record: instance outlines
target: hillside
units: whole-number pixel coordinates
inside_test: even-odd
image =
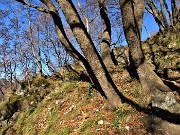
[[[23,82],[16,92],[12,92],[8,91],[6,94],[6,100],[0,103],[0,134],[5,135],[74,135],[109,135],[143,135],[152,134],[159,135],[161,134],[180,135],[180,128],[179,123],[180,115],[165,112],[163,116],[159,116],[157,112],[153,112],[150,108],[144,108],[142,107],[147,97],[142,90],[139,81],[130,77],[130,76],[126,69],[121,67],[114,67],[111,75],[116,85],[122,94],[125,96],[124,103],[120,108],[116,109],[111,106],[98,92],[89,82],[82,79],[80,75],[73,72],[68,73],[64,73],[64,76],[60,77],[56,75],[46,78],[36,77],[29,81],[31,85],[29,88],[28,82]],[[159,75],[166,80],[173,81],[173,90],[179,92],[178,86],[180,75],[179,76],[180,62],[179,56],[180,43],[179,32],[168,34],[166,38],[159,34],[146,41],[143,45],[143,49],[150,63],[150,66],[156,70]],[[168,119],[165,119],[164,115],[169,115]],[[177,99],[180,97],[177,94]]]
[[[178,26],[176,31],[172,31],[170,28],[169,32],[166,32],[164,37],[163,35],[159,33],[153,37],[149,39],[145,42],[143,43],[142,47],[144,51],[146,58],[150,60],[150,63],[152,63],[152,67],[161,78],[167,79],[173,81],[177,81],[175,82],[180,83],[180,56],[180,33],[180,29]]]

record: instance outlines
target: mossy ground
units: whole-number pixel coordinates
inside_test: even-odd
[[[45,79],[43,78],[35,78],[32,82],[31,88],[29,90],[30,94],[23,96],[9,96],[9,101],[4,102],[0,104],[0,112],[5,109],[8,114],[7,104],[13,109],[14,104],[18,105],[18,110],[15,111],[20,114],[18,114],[18,119],[12,123],[4,124],[0,129],[0,134],[13,135],[109,135],[116,135],[114,134],[123,135],[134,135],[132,134],[145,135],[150,134],[150,130],[147,130],[146,125],[142,121],[143,118],[147,116],[147,114],[140,112],[127,103],[123,103],[121,107],[115,110],[107,101],[107,100],[100,95],[91,85],[89,82],[79,80],[80,78],[78,75],[73,73],[74,74],[67,74],[63,77],[63,81],[57,79],[53,80],[53,77]],[[141,106],[142,106],[149,96],[142,92],[141,86],[138,80],[131,78],[126,70],[122,68],[114,67],[113,71],[111,74],[112,78],[120,92],[128,99]],[[160,40],[163,40],[163,36],[156,36],[152,39],[148,39],[143,45],[148,54],[148,48],[154,52],[158,51],[162,48],[156,47],[161,45]],[[178,45],[180,39],[172,35],[168,38],[172,38]],[[164,40],[163,44],[166,46],[170,43]],[[164,66],[168,65],[170,61],[164,61]],[[152,49],[145,45],[152,45]],[[28,86],[24,86],[23,89],[28,89]]]
[[[70,135],[80,134],[84,135],[105,134],[122,134],[130,132],[131,128],[132,128],[136,125],[132,124],[138,121],[134,117],[138,112],[128,104],[123,104],[123,106],[116,110],[112,109],[110,105],[107,102],[96,90],[92,88],[90,82],[76,81],[66,81],[64,82],[56,80],[57,81],[47,80],[50,86],[46,89],[51,89],[50,93],[45,96],[41,101],[37,100],[37,106],[33,109],[28,106],[27,101],[32,102],[32,96],[28,96],[22,97],[23,101],[21,105],[21,111],[17,121],[13,125],[1,128],[1,132],[7,131],[6,135]],[[112,76],[119,76],[121,77],[116,77],[115,81],[117,86],[123,94],[129,98],[138,102],[139,94],[141,93],[141,89],[140,85],[138,81],[129,77],[128,73],[123,69],[116,68]],[[123,73],[126,77],[121,78]],[[138,124],[135,126],[139,126]]]

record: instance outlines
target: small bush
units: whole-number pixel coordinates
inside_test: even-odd
[[[21,83],[21,88],[22,90],[26,90],[27,88],[27,84],[28,86],[27,81],[26,83],[25,81]]]
[[[0,120],[6,120],[10,118],[13,114],[15,112],[18,110],[19,103],[20,97],[18,96],[11,96],[9,100],[9,101],[2,102],[0,105],[0,113],[1,119]]]
[[[49,81],[46,79],[42,77],[38,77],[33,80],[33,85],[37,87],[44,86],[46,87],[50,85]]]
[[[127,79],[127,83],[128,81],[129,83],[133,81],[132,77],[129,76],[125,79]]]
[[[118,118],[114,120],[110,123],[113,128],[118,128],[120,123],[120,117],[116,117]]]
[[[76,73],[72,72],[69,72],[66,77],[69,81],[73,81],[80,80],[80,75]]]
[[[90,84],[88,84],[88,92],[86,94],[86,99],[90,99],[92,96],[92,85]]]
[[[70,133],[70,129],[68,128],[65,128],[61,129],[59,133],[62,135],[69,135]]]
[[[116,119],[115,119],[111,122],[111,126],[116,129],[118,129],[123,122],[124,124],[126,119],[130,114],[131,116],[131,114],[133,111],[133,109],[127,104],[128,105],[124,104],[125,105],[121,107],[116,110],[116,117],[117,115]]]

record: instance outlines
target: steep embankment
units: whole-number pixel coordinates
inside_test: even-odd
[[[172,80],[170,81],[175,81],[178,83],[180,83],[180,42],[180,32],[178,28],[177,29],[176,31],[166,32],[165,35],[163,35],[159,34],[159,33],[142,44],[142,47],[144,51],[146,58],[149,59],[153,66],[152,66],[159,76],[165,79]]]
[[[162,78],[164,79],[165,83],[171,87],[174,90],[180,89],[180,79],[180,29],[178,26],[173,32],[171,29],[163,35],[159,33],[158,33],[154,36],[148,39],[144,42],[142,44],[142,48],[150,67],[152,67],[155,72]],[[129,48],[126,46],[121,46],[113,49],[113,52],[117,61],[118,65],[121,67],[125,67],[129,65]]]
[[[10,92],[6,93],[6,101],[0,103],[0,134],[13,135],[69,135],[67,134],[76,135],[95,135],[97,134],[102,135],[107,134],[112,135],[116,134],[120,135],[129,134],[127,135],[135,134],[139,135],[140,134],[144,135],[151,134],[163,134],[180,135],[180,130],[179,125],[170,123],[157,117],[147,109],[141,107],[146,99],[146,96],[141,89],[140,83],[136,80],[131,78],[126,70],[119,67],[115,67],[111,75],[116,85],[122,94],[127,98],[131,100],[123,104],[120,108],[115,110],[93,87],[89,82],[83,81],[86,77],[76,73],[63,71],[64,76],[55,75],[45,79],[45,78],[36,77],[28,82],[23,82],[16,92]],[[150,64],[159,75],[166,80],[179,82],[180,57],[180,40],[179,31],[168,33],[165,35],[167,36],[157,35],[143,43],[142,47]],[[125,55],[124,52],[120,52],[118,57],[122,55],[125,60],[118,63],[128,64],[127,50]],[[172,115],[168,117],[170,121],[175,115],[171,114]]]
[[[32,85],[31,92],[26,93],[24,96],[18,96],[12,95],[9,102],[4,102],[3,106],[9,106],[13,107],[15,104],[18,109],[13,112],[9,112],[10,115],[6,115],[5,113],[8,109],[1,107],[1,115],[4,116],[1,120],[1,134],[14,135],[35,135],[39,134],[44,135],[51,135],[84,134],[124,134],[132,132],[138,132],[142,131],[147,134],[150,131],[146,131],[139,119],[145,114],[139,112],[129,105],[125,104],[120,108],[116,110],[108,104],[106,100],[95,90],[92,87],[90,83],[82,81],[76,79],[73,81],[67,81],[68,79],[66,77],[66,81],[54,80],[53,78],[49,79],[45,79],[38,78]],[[143,101],[141,97],[139,97],[142,93],[140,85],[138,81],[131,78],[125,70],[121,69],[115,68],[112,75],[116,84],[122,93],[139,104],[143,104]],[[15,103],[11,101],[18,101]],[[72,73],[71,78],[72,80]]]

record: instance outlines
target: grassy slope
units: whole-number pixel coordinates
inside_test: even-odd
[[[92,135],[97,134],[101,135],[108,134],[112,135],[113,134],[142,134],[146,135],[150,131],[146,129],[146,127],[141,120],[146,114],[139,112],[128,104],[124,103],[122,107],[121,107],[116,110],[110,106],[107,102],[96,90],[92,89],[90,84],[88,82],[76,81],[67,81],[63,82],[58,80],[47,79],[49,87],[44,88],[42,86],[38,96],[36,93],[36,91],[29,96],[21,97],[14,97],[19,101],[20,111],[18,114],[18,118],[15,123],[11,123],[0,128],[0,134],[6,133],[8,135],[69,135],[67,134],[74,135],[78,134],[87,135]],[[123,69],[115,68],[113,74],[112,72],[112,77],[116,85],[122,94],[142,106],[144,100],[146,100],[146,97],[141,90],[141,87],[138,81],[131,78],[127,72]],[[152,42],[160,42],[159,39],[161,36],[159,38],[157,37],[150,39],[145,43],[144,47],[146,47],[146,44],[152,44]],[[36,87],[40,85],[36,82],[41,82],[37,80],[34,83]],[[3,108],[6,103],[1,103],[0,108]],[[173,39],[178,45],[179,39],[178,37],[176,40]],[[12,100],[12,104],[15,102]]]
[[[140,113],[136,111],[129,104],[125,104],[120,108],[116,110],[110,106],[104,98],[100,96],[98,92],[91,88],[91,85],[87,82],[78,81],[68,82],[53,81],[49,80],[50,86],[47,88],[52,90],[42,101],[38,103],[37,107],[32,110],[27,105],[27,108],[22,110],[21,111],[17,122],[12,125],[11,124],[8,126],[13,126],[8,129],[7,135],[45,135],[56,135],[81,134],[85,135],[104,134],[123,134],[131,131],[131,129],[140,129],[141,124],[138,117],[140,117]],[[141,92],[141,88],[139,82],[135,80],[131,79],[125,71],[121,69],[116,69],[112,76],[115,80],[116,84],[122,93],[126,96],[141,104],[143,100],[138,100],[139,96]],[[7,127],[3,127],[0,132],[4,132]]]

